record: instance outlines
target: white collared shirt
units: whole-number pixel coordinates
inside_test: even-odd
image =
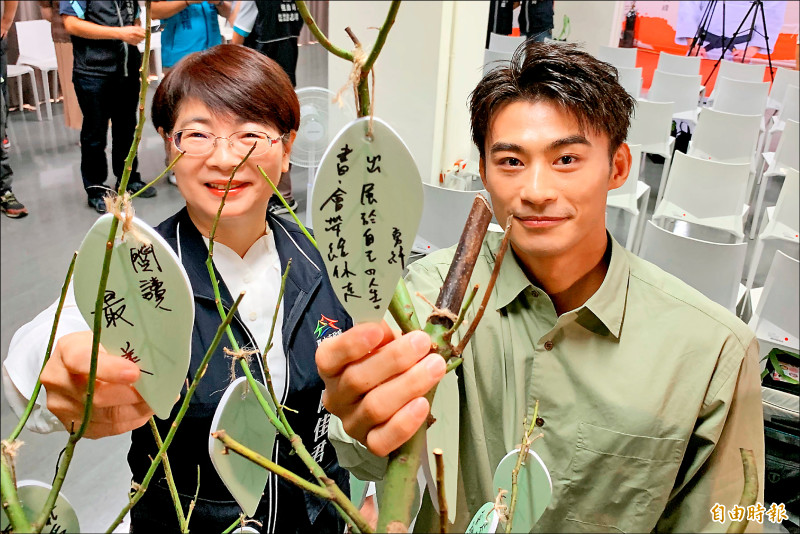
[[[239,316],[252,335],[257,347],[262,354],[266,351],[266,347],[279,294],[282,273],[280,260],[276,247],[273,233],[268,230],[266,235],[259,238],[242,257],[230,248],[219,242],[214,242],[214,263],[231,295],[234,299],[242,292],[246,292],[238,308]],[[286,357],[283,349],[282,334],[284,304],[281,300],[272,340],[272,347],[267,356],[267,360],[276,396],[280,401],[286,388]],[[249,348],[244,346],[249,340],[238,340],[242,348]],[[208,239],[204,237],[204,241],[208,247]]]

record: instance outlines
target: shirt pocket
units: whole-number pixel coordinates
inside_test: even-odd
[[[584,422],[579,424],[577,441],[566,495],[568,528],[583,532],[639,532],[652,530],[661,514],[673,485],[680,463],[685,443],[684,439],[662,438],[628,434],[600,427]]]

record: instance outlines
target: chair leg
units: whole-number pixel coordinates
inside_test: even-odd
[[[639,225],[639,220],[642,216],[642,212],[640,211],[635,214],[631,214],[632,218],[629,227],[629,229],[625,244],[625,248],[633,253],[637,229]]]
[[[656,207],[661,201],[664,193],[666,182],[668,177],[669,171],[671,164],[671,157],[665,155],[665,160],[659,185],[656,202]]]
[[[763,240],[759,237],[756,241],[754,250],[752,255],[745,285],[748,291],[752,289],[757,270],[763,250]]]
[[[647,211],[649,204],[649,195],[650,191],[649,190],[645,193],[642,206],[640,210],[639,226],[637,230],[634,246],[632,250],[633,253],[638,254],[640,248],[646,220],[647,216]]]
[[[40,121],[42,121],[42,117],[41,113],[38,89],[34,73],[33,70],[29,72],[31,82],[32,84],[32,88],[34,96],[37,118]]]
[[[40,70],[43,84],[45,101],[46,108],[48,120],[52,120],[52,109],[50,99],[50,89],[49,78],[48,74],[46,70]]]
[[[758,187],[758,192],[756,201],[753,207],[752,218],[749,236],[751,240],[755,237],[758,227],[758,222],[760,218],[760,213],[766,188],[770,177],[770,175],[763,175],[761,181]]]

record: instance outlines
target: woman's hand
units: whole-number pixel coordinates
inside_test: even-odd
[[[96,377],[91,418],[85,436],[92,439],[124,433],[144,425],[154,413],[132,385],[140,377],[140,370],[136,364],[121,357],[108,354],[101,345],[98,353]],[[69,432],[77,431],[82,423],[91,358],[92,331],[84,331],[66,335],[59,340],[41,374],[41,380],[47,392],[47,409],[57,417]]]

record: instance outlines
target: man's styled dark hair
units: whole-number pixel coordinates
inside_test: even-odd
[[[470,106],[472,138],[479,150],[481,158],[485,158],[485,142],[493,117],[505,104],[516,101],[537,102],[545,101],[558,106],[575,117],[582,129],[608,135],[611,159],[626,138],[635,101],[618,82],[617,70],[611,65],[592,56],[575,44],[559,44],[528,41],[517,49],[513,56],[509,66],[495,68],[485,75],[470,95]]]
[[[300,120],[299,102],[289,77],[277,63],[257,51],[238,45],[216,45],[207,50],[190,54],[177,63],[166,75],[159,85],[153,99],[151,114],[155,129],[162,128],[165,133],[171,133],[176,121],[181,103],[187,99],[197,99],[215,113],[222,115],[231,115],[245,120],[274,126],[282,134],[298,129]]]

